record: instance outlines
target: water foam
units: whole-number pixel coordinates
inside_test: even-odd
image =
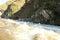
[[[42,25],[38,24],[34,24],[32,23],[30,24],[29,22],[25,22],[19,21],[21,22],[8,19],[0,19],[0,21],[2,21],[1,25],[2,23],[6,24],[4,26],[2,25],[4,27],[0,27],[0,40],[60,40],[60,34],[55,32],[52,30],[48,30],[44,29]],[[32,25],[31,26],[31,24],[32,24]],[[39,27],[38,28],[38,26],[39,26]]]

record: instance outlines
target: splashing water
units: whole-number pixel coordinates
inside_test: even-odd
[[[56,26],[58,27],[51,25],[46,25],[40,24],[36,24],[28,22],[19,21],[7,19],[0,19],[0,40],[60,40],[60,26]],[[55,31],[55,32],[54,33],[54,31]]]

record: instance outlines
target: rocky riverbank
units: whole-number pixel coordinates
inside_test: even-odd
[[[23,1],[19,0],[15,0],[17,1],[11,0],[9,5],[9,3],[8,1],[9,6],[8,4],[8,6],[6,10],[4,12],[1,17],[4,18],[16,19],[16,20],[20,19],[24,19],[26,21],[30,21],[36,23],[48,24],[55,25],[60,25],[60,10],[59,12],[60,8],[60,1],[58,0],[41,0],[43,1],[39,0],[21,0]]]

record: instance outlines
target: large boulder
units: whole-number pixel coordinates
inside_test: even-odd
[[[43,0],[41,1],[41,0],[29,0],[29,1],[28,0],[23,1],[24,2],[24,4],[22,4],[23,6],[20,7],[21,4],[19,5],[20,9],[18,11],[16,11],[17,9],[15,10],[15,8],[14,8],[15,6],[13,6],[13,7],[11,6],[12,4],[10,4],[4,14],[6,13],[7,14],[6,17],[11,18],[11,19],[24,19],[24,20],[27,20],[28,19],[28,21],[31,21],[36,23],[54,24],[54,25],[60,25],[60,11],[59,10],[60,10],[60,1],[59,0]],[[14,11],[11,10],[14,9]],[[8,11],[8,13],[6,13]],[[14,1],[17,2],[17,1]],[[16,5],[16,6],[18,6]],[[11,7],[12,7],[12,8]],[[17,8],[17,7],[16,7]],[[3,15],[2,15],[3,16]],[[5,17],[5,16],[4,16]]]
[[[8,0],[10,1],[6,2],[7,7],[8,6],[2,15],[2,18],[8,18],[19,10],[20,10],[23,5],[24,5],[25,1],[26,0]]]

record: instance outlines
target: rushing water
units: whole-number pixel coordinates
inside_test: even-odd
[[[42,24],[38,23],[34,23],[30,22],[20,21],[16,20],[16,21],[21,23],[22,24],[29,25],[30,27],[34,26],[32,27],[37,27],[42,28],[48,30],[53,30],[55,32],[60,33],[60,26],[52,25]]]
[[[17,20],[4,19],[0,19],[0,40],[60,40],[60,26],[48,25],[38,23],[40,24],[38,24],[30,22],[19,21]]]

